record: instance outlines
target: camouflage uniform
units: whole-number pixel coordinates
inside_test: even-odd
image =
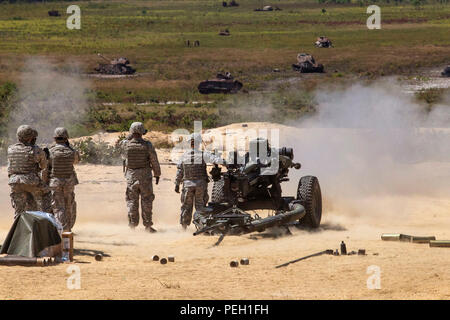
[[[141,123],[133,123],[130,128],[130,133],[134,136],[130,136],[121,142],[122,156],[125,161],[126,170],[125,175],[127,180],[126,201],[128,210],[129,226],[133,228],[139,224],[139,199],[140,197],[143,224],[148,231],[154,232],[152,218],[152,204],[155,198],[153,191],[152,176],[152,170],[158,184],[161,172],[159,163],[156,152],[151,142],[142,138],[146,131]]]
[[[183,181],[183,187],[181,195],[181,203],[182,201],[180,223],[185,228],[191,224],[193,207],[195,202],[196,215],[197,212],[201,213],[209,200],[208,191],[208,184],[209,180],[206,169],[206,163],[220,163],[221,159],[208,152],[202,152],[196,146],[194,148],[184,153],[177,164],[177,171],[175,181],[177,191],[179,190],[179,186]],[[196,137],[191,138],[193,139],[202,141],[199,135]]]
[[[74,188],[79,183],[74,168],[74,164],[78,163],[80,159],[79,153],[71,147],[68,141],[68,134],[66,129],[58,127],[55,131],[55,144],[49,148],[49,160],[50,182],[49,184],[51,191],[53,212],[65,231],[70,231],[74,226],[76,219],[76,206]]]
[[[49,186],[49,173],[48,169],[41,171],[41,183],[39,187],[39,190],[36,195],[36,199],[38,210],[44,212],[53,213],[52,205],[52,201],[51,190]],[[47,164],[49,160],[49,151],[46,146],[43,150],[46,156]]]
[[[47,165],[47,161],[44,151],[34,144],[37,136],[37,131],[26,125],[18,127],[17,134],[19,142],[13,145],[9,146],[7,152],[9,185],[11,189],[10,197],[12,205],[15,210],[15,217],[22,212],[30,210],[30,211],[39,210],[37,200],[42,182],[40,175],[40,171],[46,175]]]

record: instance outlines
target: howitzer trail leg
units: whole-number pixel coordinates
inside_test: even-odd
[[[223,240],[225,236],[225,233],[221,234],[219,238],[215,244],[214,245],[214,246],[218,246]]]

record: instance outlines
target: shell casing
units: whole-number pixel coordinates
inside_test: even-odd
[[[238,261],[234,260],[230,262],[230,267],[238,267],[239,263]]]
[[[399,241],[400,239],[401,234],[382,234],[381,237],[382,240],[387,241]]]
[[[432,247],[450,247],[450,240],[432,240],[429,242],[429,246]]]
[[[411,242],[416,243],[429,243],[431,241],[436,240],[436,237],[434,236],[424,236],[426,237],[418,236],[413,236]]]

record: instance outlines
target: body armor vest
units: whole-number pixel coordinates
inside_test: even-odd
[[[132,139],[127,143],[126,148],[127,168],[131,169],[150,168],[150,162],[148,146],[144,141],[140,141]]]
[[[74,172],[74,168],[75,152],[70,148],[66,146],[62,145],[57,145],[51,148],[50,147],[50,152],[52,161],[51,165],[52,165],[51,177],[68,179],[72,176]]]
[[[203,159],[203,152],[196,151],[198,152],[191,151],[190,160],[188,155],[183,163],[183,168],[184,174],[183,179],[188,180],[207,179],[208,177],[207,175],[206,164]],[[198,158],[201,156],[201,159]]]
[[[15,145],[9,149],[7,157],[9,162],[8,170],[9,174],[21,174],[38,173],[38,165],[35,160],[34,151],[32,146],[27,146],[20,143]]]

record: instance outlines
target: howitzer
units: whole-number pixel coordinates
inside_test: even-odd
[[[244,163],[237,161],[237,151],[233,152],[233,159],[226,162],[227,172],[222,172],[216,165],[210,172],[214,181],[212,191],[211,200],[203,211],[195,212],[194,223],[198,230],[193,235],[204,233],[221,234],[221,239],[226,234],[236,235],[254,232],[261,232],[268,228],[275,227],[288,227],[294,225],[312,228],[318,228],[321,220],[322,210],[321,190],[318,180],[315,176],[305,176],[299,179],[296,196],[282,196],[281,183],[289,180],[288,175],[290,168],[300,169],[302,165],[293,161],[294,156],[293,149],[284,147],[279,149],[271,148],[266,139],[260,138],[249,142],[249,152],[243,157]],[[269,215],[264,218],[260,217],[261,211],[269,211]]]

